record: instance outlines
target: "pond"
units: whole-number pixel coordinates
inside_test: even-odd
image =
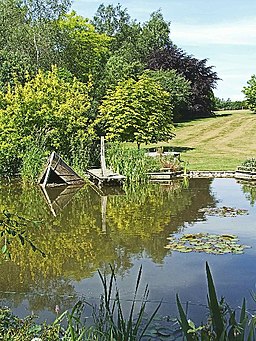
[[[198,322],[204,319],[207,291],[205,269],[205,262],[209,263],[216,285],[219,297],[223,295],[233,308],[241,305],[242,297],[246,297],[250,308],[256,308],[251,298],[251,291],[256,291],[256,269],[255,265],[256,247],[256,207],[255,188],[237,182],[233,179],[190,179],[186,186],[180,181],[172,181],[164,185],[149,185],[138,190],[131,190],[126,194],[115,189],[100,191],[88,184],[76,191],[55,190],[44,193],[40,187],[27,187],[17,182],[2,183],[0,189],[0,207],[24,216],[41,222],[38,226],[29,230],[29,235],[35,245],[46,253],[46,257],[28,247],[23,247],[18,243],[11,245],[12,260],[0,262],[0,304],[8,306],[21,317],[33,313],[40,316],[40,320],[52,321],[56,316],[54,306],[58,305],[62,311],[73,306],[76,301],[82,297],[94,303],[102,292],[102,287],[97,270],[110,272],[109,264],[114,265],[123,302],[129,301],[132,297],[138,272],[141,265],[143,270],[141,286],[149,285],[150,295],[149,309],[156,307],[157,303],[162,300],[160,315],[176,316],[175,294],[178,293],[183,303],[189,302],[189,317]],[[195,234],[200,232],[214,234],[228,234],[237,235],[240,244],[251,246],[241,254],[229,254],[218,255],[201,252],[183,253],[166,248],[170,235],[178,238],[184,234]],[[234,216],[218,214],[218,209],[210,212],[209,209],[228,207],[246,210],[244,214]]]

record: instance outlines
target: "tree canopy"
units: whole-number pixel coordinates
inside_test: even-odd
[[[171,39],[170,22],[166,21],[160,10],[154,11],[146,22],[140,23],[131,18],[127,10],[120,5],[100,5],[94,17],[90,19],[77,15],[74,11],[70,12],[71,0],[0,0],[0,85],[1,109],[6,113],[1,115],[2,126],[1,147],[15,145],[20,138],[22,147],[29,131],[43,131],[45,127],[54,123],[64,142],[57,142],[57,135],[53,139],[53,146],[64,154],[70,153],[67,142],[71,135],[78,136],[82,129],[76,125],[82,124],[87,132],[87,124],[101,122],[103,115],[108,123],[106,127],[109,136],[114,134],[121,140],[137,141],[137,143],[164,140],[172,136],[172,118],[176,121],[200,115],[209,115],[214,105],[213,91],[218,78],[212,66],[207,66],[207,59],[199,60],[175,46]],[[63,108],[64,96],[73,108],[65,118],[60,112]],[[35,83],[40,80],[45,88],[46,95],[42,95],[43,90]],[[118,116],[118,120],[109,117],[112,108]],[[120,99],[122,107],[119,112],[117,103]],[[123,120],[123,116],[130,117],[128,121]],[[48,79],[54,72],[55,78]],[[58,84],[56,89],[51,82]],[[84,103],[81,97],[84,90]],[[75,83],[77,87],[77,93],[74,89]],[[159,101],[151,99],[155,96]],[[125,112],[125,106],[130,109]],[[74,114],[75,109],[79,118]],[[41,107],[40,100],[44,103]]]
[[[186,115],[195,115],[206,116],[210,114],[213,109],[213,90],[216,86],[219,79],[216,72],[213,71],[213,67],[206,65],[208,59],[199,60],[185,52],[173,44],[171,44],[162,49],[156,49],[149,58],[147,65],[149,69],[156,70],[175,70],[187,80],[191,83],[191,92],[188,103]]]
[[[62,78],[61,72],[55,66],[51,71],[45,72],[39,71],[35,78],[29,80],[23,85],[17,81],[13,88],[9,87],[6,93],[0,92],[0,99],[1,103],[0,112],[0,154],[8,155],[13,154],[21,158],[27,146],[34,143],[37,138],[43,140],[45,148],[49,151],[53,149],[60,152],[65,155],[69,155],[71,147],[79,140],[86,139],[88,126],[88,112],[90,108],[90,101],[89,92],[91,85],[83,83],[72,77],[68,81]]]
[[[100,115],[97,122],[103,122],[107,138],[112,139],[135,142],[139,145],[144,142],[147,143],[168,140],[173,137],[172,110],[169,93],[164,90],[159,83],[144,75],[137,81],[131,78],[119,83],[115,89],[108,92],[100,107]]]
[[[244,86],[243,93],[245,94],[247,105],[248,103],[248,108],[252,110],[255,114],[256,112],[256,75],[252,75],[251,79],[246,83],[248,84],[245,88]]]

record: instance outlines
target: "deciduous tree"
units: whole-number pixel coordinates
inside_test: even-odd
[[[174,137],[172,119],[172,106],[170,102],[170,94],[164,90],[159,83],[144,75],[140,77],[138,82],[131,78],[119,83],[115,89],[108,92],[100,107],[100,115],[96,123],[103,123],[107,138],[119,140],[136,142],[138,146],[142,143],[147,143],[168,140]]]
[[[90,100],[89,93],[91,85],[83,83],[72,77],[68,80],[64,79],[57,68],[53,66],[52,71],[46,72],[39,71],[35,78],[28,80],[23,86],[18,80],[13,88],[9,87],[7,93],[0,93],[1,102],[0,113],[0,155],[13,156],[21,159],[26,148],[34,143],[37,137],[43,140],[45,148],[50,151],[55,150],[63,155],[69,155],[72,147],[76,142],[86,140],[88,127],[88,113],[90,106]]]
[[[243,93],[245,94],[247,105],[248,103],[248,108],[252,110],[255,114],[256,112],[256,75],[252,75],[251,79],[246,83],[248,84],[247,86],[243,88]]]
[[[169,70],[173,69],[183,76],[191,83],[191,93],[188,106],[186,111],[184,114],[185,117],[202,116],[210,115],[214,107],[214,103],[213,90],[216,86],[217,82],[219,79],[216,72],[213,71],[213,67],[206,65],[208,59],[199,60],[185,52],[181,49],[172,44],[171,44],[163,49],[156,49],[151,55],[148,60],[148,68],[154,70]]]
[[[166,71],[161,70],[157,71],[147,70],[146,72],[147,76],[151,77],[151,78],[160,83],[164,90],[170,94],[170,101],[173,106],[173,118],[175,122],[180,119],[187,105],[189,100],[189,96],[191,95],[191,90],[190,81],[186,80],[185,77],[181,76],[176,70],[170,69],[172,70]]]

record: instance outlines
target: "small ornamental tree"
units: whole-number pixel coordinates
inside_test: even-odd
[[[252,110],[255,114],[256,112],[256,75],[252,75],[251,79],[247,82],[248,86],[243,88],[243,93],[245,94],[247,105],[248,103],[248,108]]]
[[[170,94],[164,90],[159,83],[144,75],[140,77],[138,82],[131,78],[119,83],[114,90],[109,90],[99,109],[101,114],[95,122],[103,124],[107,139],[123,141],[136,142],[139,148],[141,143],[154,143],[160,141],[169,141],[174,135],[173,131],[174,127],[172,123],[172,106],[170,103]]]

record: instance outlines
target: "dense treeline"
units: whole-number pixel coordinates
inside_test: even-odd
[[[233,101],[229,98],[226,100],[222,98],[215,97],[215,101],[214,108],[216,110],[240,110],[247,109],[248,107],[248,105],[246,101]]]
[[[160,11],[153,12],[147,21],[142,24],[131,18],[128,13],[121,5],[100,5],[94,17],[90,19],[77,15],[71,8],[71,0],[0,0],[0,173],[14,174],[20,171],[25,158],[32,159],[31,153],[33,150],[33,160],[41,158],[53,149],[65,156],[71,164],[84,169],[88,163],[95,162],[91,157],[95,152],[95,142],[100,134],[104,133],[109,138],[125,141],[136,141],[138,145],[143,142],[154,142],[170,139],[173,135],[173,122],[194,117],[210,115],[215,106],[213,93],[218,77],[212,66],[207,66],[207,59],[198,60],[173,44],[170,33],[170,23],[165,21]],[[37,147],[36,151],[30,146]]]

